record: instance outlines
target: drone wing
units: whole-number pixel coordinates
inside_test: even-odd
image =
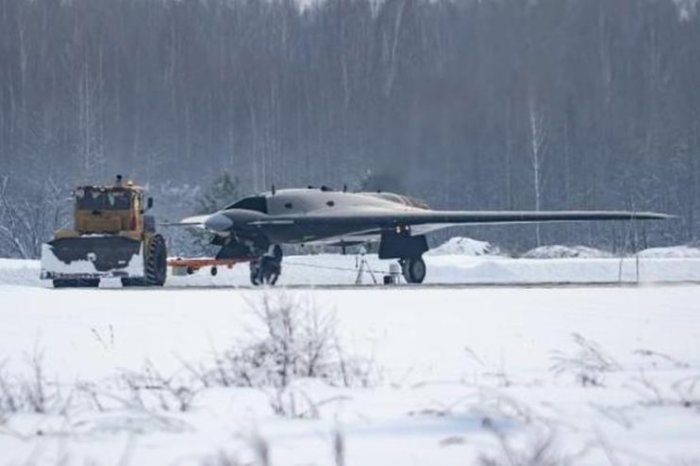
[[[565,222],[629,220],[665,220],[675,217],[665,214],[649,212],[613,211],[453,211],[413,210],[399,211],[374,209],[370,210],[317,213],[277,217],[273,220],[263,220],[257,223],[262,226],[268,224],[272,225],[283,220],[299,227],[321,225],[341,225],[357,227],[362,230],[371,229],[388,230],[403,226],[424,225],[434,225],[440,227],[459,225],[514,224]]]

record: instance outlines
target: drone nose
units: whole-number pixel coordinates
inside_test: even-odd
[[[205,228],[212,231],[222,232],[229,230],[233,226],[233,222],[230,218],[223,214],[214,214],[206,219],[204,223]]]

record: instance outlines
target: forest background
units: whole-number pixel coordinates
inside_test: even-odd
[[[150,188],[160,220],[174,220],[250,193],[285,187],[320,185],[405,192],[442,209],[621,209],[661,211],[678,215],[678,220],[636,225],[626,223],[468,228],[463,233],[489,239],[514,252],[547,243],[586,244],[612,250],[697,241],[700,210],[700,24],[694,0],[319,0],[303,4],[287,0],[0,0],[0,257],[35,257],[54,228],[71,224],[70,190],[79,183],[108,183],[119,172]],[[174,252],[187,253],[195,250],[185,233],[172,233]]]

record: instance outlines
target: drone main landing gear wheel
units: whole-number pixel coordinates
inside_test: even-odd
[[[413,258],[404,258],[399,261],[402,269],[402,273],[407,283],[412,283],[419,284],[423,282],[426,274],[426,265],[421,256]]]

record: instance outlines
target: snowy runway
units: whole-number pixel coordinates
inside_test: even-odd
[[[269,447],[271,465],[334,464],[334,445],[340,444],[347,465],[423,464],[460,465],[489,460],[504,462],[507,455],[526,456],[543,447],[554,464],[692,464],[700,459],[697,435],[700,430],[700,286],[684,285],[541,287],[400,288],[249,290],[220,285],[215,280],[230,280],[235,270],[223,276],[186,277],[210,288],[187,288],[188,283],[170,283],[180,288],[157,290],[53,290],[23,279],[0,286],[0,358],[4,380],[18,383],[31,379],[31,357],[43,352],[42,365],[49,399],[46,413],[0,411],[0,464],[55,464],[64,457],[67,463],[128,464],[226,464],[223,460],[254,461]],[[297,378],[282,390],[269,387],[202,386],[193,374],[229,350],[257,338],[262,324],[256,316],[265,297],[306,309],[333,324],[336,340],[348,358],[363,362],[360,382],[349,385],[316,378]],[[196,393],[185,411],[178,409],[178,396],[159,387],[133,389],[128,387],[147,367],[161,374],[157,381]],[[497,265],[513,271],[506,261]]]

